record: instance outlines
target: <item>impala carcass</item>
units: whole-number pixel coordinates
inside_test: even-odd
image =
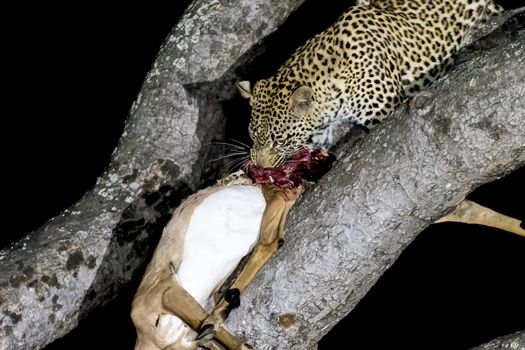
[[[286,189],[270,186],[257,186],[245,178],[228,184],[221,184],[203,190],[189,197],[179,206],[165,229],[133,301],[132,318],[137,330],[136,350],[162,349],[195,349],[198,345],[213,349],[249,349],[223,328],[222,321],[230,310],[239,304],[239,295],[260,268],[277,249],[288,210],[302,191],[302,187]],[[238,264],[241,259],[252,251],[256,246],[245,267],[222,299],[218,297],[219,288]]]
[[[212,349],[247,349],[246,345],[224,329],[222,324],[231,310],[239,305],[240,295],[260,269],[276,251],[282,242],[285,222],[289,209],[303,191],[303,179],[316,180],[328,170],[335,159],[323,149],[301,148],[282,166],[270,169],[261,168],[249,162],[244,166],[247,175],[232,176],[187,198],[177,209],[164,231],[133,301],[132,308],[132,318],[137,330],[136,350],[168,349],[173,350],[192,349],[202,346]],[[250,257],[224,295],[220,295],[219,290],[243,257],[251,252]]]

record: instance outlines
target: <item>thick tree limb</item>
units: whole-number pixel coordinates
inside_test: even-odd
[[[231,86],[235,77],[232,72],[245,59],[242,55],[263,37],[275,29],[302,1],[287,1],[239,0],[226,2],[216,1],[195,1],[163,45],[132,109],[125,130],[106,173],[99,179],[94,189],[72,207],[11,247],[0,252],[0,349],[38,349],[70,331],[92,309],[114,298],[134,275],[141,275],[145,260],[177,202],[200,184],[209,142],[224,131],[220,100],[236,92]]]
[[[497,338],[489,342],[475,347],[470,350],[525,350],[525,331],[519,331],[514,333]]]
[[[293,207],[288,222],[284,246],[255,279],[242,297],[241,307],[230,315],[226,327],[247,339],[256,349],[315,349],[319,340],[340,320],[347,315],[403,250],[423,229],[454,208],[476,187],[500,177],[525,164],[525,23],[523,14],[515,17],[490,37],[477,44],[478,52],[469,52],[463,62],[429,91],[417,96],[379,128],[347,152],[326,176]]]

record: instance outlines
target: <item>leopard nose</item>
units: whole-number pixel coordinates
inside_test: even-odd
[[[272,148],[265,147],[261,148],[256,147],[251,149],[250,154],[252,161],[258,166],[264,168],[269,168],[278,166],[283,158],[277,151]]]

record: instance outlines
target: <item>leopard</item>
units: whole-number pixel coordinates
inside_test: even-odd
[[[256,81],[252,89],[249,81],[238,81],[237,87],[243,97],[248,99],[251,111],[248,132],[253,143],[249,151],[252,163],[262,168],[274,168],[281,165],[302,147],[328,147],[333,143],[336,129],[345,121],[369,131],[375,128],[403,102],[442,76],[452,64],[460,48],[468,43],[475,29],[482,23],[502,12],[503,8],[491,0],[358,0],[327,29],[311,38],[298,48],[272,76]]]

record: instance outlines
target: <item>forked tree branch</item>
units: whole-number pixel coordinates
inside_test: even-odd
[[[524,116],[523,27],[516,19],[494,37],[494,43],[471,54],[472,60],[460,66],[434,90],[431,99],[423,95],[415,99],[409,112],[399,113],[344,157],[332,172],[304,197],[290,217],[288,239],[283,249],[260,275],[243,299],[243,307],[231,315],[230,328],[245,336],[260,349],[264,344],[283,349],[313,348],[322,335],[353,307],[400,252],[423,228],[459,203],[473,188],[512,171],[524,163]],[[0,349],[37,349],[68,332],[89,312],[116,296],[132,278],[140,275],[149,251],[178,200],[199,186],[204,172],[209,171],[204,164],[212,137],[222,133],[224,121],[221,110],[221,101],[233,95],[234,70],[247,59],[246,52],[259,40],[277,27],[302,1],[241,0],[224,2],[196,0],[165,42],[131,111],[127,126],[107,171],[79,203],[11,247],[0,252]]]
[[[139,284],[129,287],[128,283],[141,277],[145,263],[173,209],[179,201],[202,184],[203,173],[214,173],[206,161],[212,138],[221,136],[224,132],[224,119],[220,102],[235,95],[233,84],[237,78],[233,72],[251,56],[246,54],[257,42],[274,30],[301,4],[302,0],[276,1],[263,0],[207,1],[197,0],[192,3],[179,23],[175,26],[163,45],[132,107],[125,129],[106,172],[98,180],[96,186],[77,203],[17,243],[0,252],[0,349],[21,350],[38,349],[69,332],[92,310],[108,302],[125,288],[135,288]]]

